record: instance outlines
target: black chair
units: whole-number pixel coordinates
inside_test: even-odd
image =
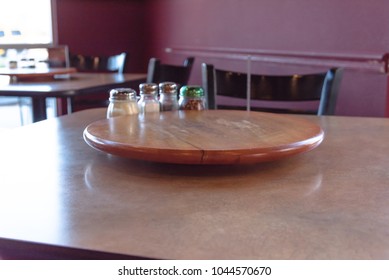
[[[178,88],[184,85],[188,84],[188,83],[194,62],[194,57],[189,57],[184,60],[183,65],[178,65],[162,64],[160,60],[156,58],[152,58],[149,60],[147,76],[147,83],[157,83],[164,82],[168,81],[173,82],[178,84]]]
[[[76,68],[78,72],[101,73],[124,73],[127,64],[128,56],[126,52],[122,52],[122,53],[114,55],[108,56],[96,56],[76,54],[70,54],[70,66]],[[109,102],[108,100],[109,96],[109,92],[96,92],[94,95],[80,96],[75,97],[70,100],[71,104],[72,112],[80,111],[80,110],[103,107],[107,107]]]
[[[250,77],[245,73],[234,72],[225,70],[217,69],[212,65],[202,63],[202,78],[209,109],[242,109],[280,113],[299,113],[323,115],[334,115],[340,82],[342,77],[343,69],[339,68],[331,68],[327,72],[301,75],[281,75],[283,76],[251,74]],[[230,105],[217,105],[217,96],[223,96],[233,98]],[[250,94],[247,99],[247,92],[248,78],[250,78]],[[314,109],[305,107],[312,103],[316,103]],[[265,101],[265,104],[254,104],[256,101]],[[241,102],[237,105],[237,101]]]
[[[92,56],[77,54],[70,54],[70,66],[76,68],[80,72],[105,72],[103,73],[112,72],[123,73],[127,62],[127,55],[126,51],[116,55],[106,56]]]
[[[57,45],[55,46],[51,46],[47,48],[47,52],[48,58],[47,56],[47,61],[42,61],[47,63],[50,68],[56,68],[69,67],[69,53],[68,46],[66,45]]]

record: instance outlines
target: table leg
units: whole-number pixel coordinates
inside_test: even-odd
[[[71,97],[57,97],[56,100],[57,116],[63,116],[61,115],[69,114],[73,112],[72,102],[73,104],[73,102]]]
[[[72,107],[73,101],[71,97],[68,97],[67,100],[67,110],[68,114],[72,113],[73,111],[73,105]]]
[[[32,97],[32,116],[33,122],[36,122],[47,119],[46,104],[46,99],[41,97]]]

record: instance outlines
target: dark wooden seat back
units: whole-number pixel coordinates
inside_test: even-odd
[[[337,68],[329,69],[327,72],[301,75],[284,75],[280,76],[272,75],[261,75],[253,74],[248,77],[247,73],[242,73],[218,69],[215,69],[213,65],[204,64],[202,66],[202,74],[203,86],[207,97],[208,105],[210,109],[222,108],[239,109],[239,106],[230,105],[219,107],[216,101],[216,96],[224,96],[238,98],[247,100],[247,86],[250,78],[250,97],[246,107],[240,104],[240,109],[260,110],[274,112],[297,113],[313,113],[319,115],[334,115],[339,86],[342,74],[342,69]],[[310,110],[286,108],[277,108],[275,102],[272,102],[273,108],[265,107],[267,108],[254,107],[252,103],[256,100],[266,101],[287,102],[318,101],[319,105],[315,111]]]
[[[126,63],[127,58],[127,54],[128,53],[124,52],[119,54],[110,56],[97,56],[83,55],[79,54],[70,56],[70,63],[71,67],[75,67],[79,72],[112,72],[123,73]]]
[[[101,73],[118,73],[120,74],[124,72],[128,58],[127,52],[123,52],[117,55],[105,56],[96,56],[77,54],[70,54],[70,66],[76,68],[78,72]],[[86,109],[96,108],[103,107],[107,107],[109,102],[108,103],[109,93],[107,92],[96,92],[95,94],[86,96],[80,96],[74,97],[66,102],[71,102],[72,111],[74,112]]]
[[[158,83],[167,81],[177,83],[179,87],[188,84],[194,61],[194,57],[187,57],[182,65],[178,65],[162,64],[160,60],[156,58],[152,58],[149,60],[147,76],[147,82],[152,83]]]

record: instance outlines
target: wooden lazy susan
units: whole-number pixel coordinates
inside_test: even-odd
[[[318,146],[323,141],[324,133],[319,126],[303,118],[289,115],[229,110],[207,110],[203,111],[184,111],[153,113],[143,116],[126,116],[100,120],[89,125],[84,131],[84,139],[92,148],[114,155],[136,159],[159,162],[185,164],[246,164],[277,160],[311,150]]]

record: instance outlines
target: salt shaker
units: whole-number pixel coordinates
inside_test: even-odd
[[[183,86],[180,90],[179,109],[182,110],[203,110],[206,108],[206,104],[204,95],[204,91],[202,87],[198,86]]]
[[[160,111],[160,107],[158,99],[158,85],[154,83],[143,83],[139,85],[140,93],[140,99],[138,102],[139,111],[140,115],[145,115],[143,114],[154,112],[158,112]]]
[[[159,84],[159,94],[160,110],[163,111],[174,111],[178,110],[177,88],[177,84],[176,84],[172,82],[164,82]]]
[[[136,99],[136,91],[130,88],[115,88],[110,91],[109,103],[107,111],[107,118],[126,115],[131,115],[138,114],[139,111]]]

